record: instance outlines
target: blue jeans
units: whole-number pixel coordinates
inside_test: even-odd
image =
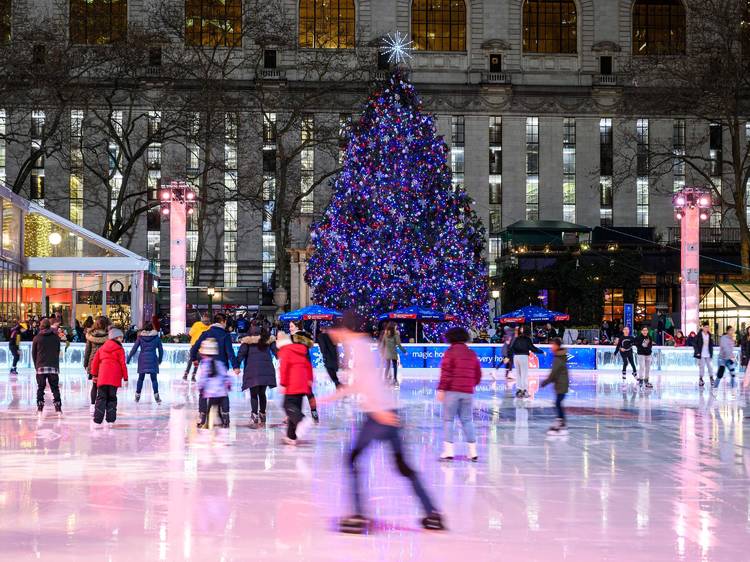
[[[449,443],[453,443],[454,427],[454,419],[458,415],[462,425],[465,439],[467,443],[476,443],[476,433],[473,418],[473,394],[450,391],[446,391],[443,404],[443,440]]]
[[[137,382],[136,391],[137,394],[141,394],[145,379],[146,373],[139,373]],[[150,373],[150,375],[152,386],[152,390],[154,394],[158,394],[159,390],[158,391],[157,373]]]

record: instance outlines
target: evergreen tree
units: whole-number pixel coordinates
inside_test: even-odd
[[[332,199],[320,222],[314,225],[312,233],[313,252],[306,275],[315,302],[341,310],[354,308],[371,319],[384,312],[413,305],[417,305],[453,314],[459,324],[470,327],[485,327],[488,319],[487,265],[484,258],[485,230],[472,207],[473,203],[461,186],[452,185],[450,168],[447,163],[448,150],[442,138],[437,136],[432,115],[422,113],[421,102],[412,84],[396,69],[382,87],[372,94],[360,120],[351,130],[343,168],[335,181]]]

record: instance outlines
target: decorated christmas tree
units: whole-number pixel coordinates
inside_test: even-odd
[[[485,231],[463,188],[452,185],[450,168],[447,163],[448,150],[442,138],[437,136],[433,116],[422,112],[421,102],[412,84],[397,69],[383,86],[372,94],[360,119],[352,128],[342,170],[335,180],[332,199],[321,220],[312,229],[313,252],[305,278],[312,289],[314,302],[341,310],[354,308],[371,319],[384,312],[413,305],[417,305],[453,314],[457,323],[469,327],[485,327],[488,316],[487,266],[483,255]]]

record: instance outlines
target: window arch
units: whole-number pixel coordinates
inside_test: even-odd
[[[525,0],[523,8],[523,52],[542,53],[573,54],[577,53],[577,12],[574,0]]]
[[[464,0],[414,0],[412,7],[411,37],[415,49],[431,51],[466,51],[466,6]]]
[[[185,0],[185,20],[186,42],[190,45],[212,47],[239,47],[242,43],[242,21],[243,17],[242,0]]]
[[[301,48],[323,48],[342,49],[355,48],[355,7],[354,0],[300,0],[299,7],[299,43]]]
[[[69,26],[70,39],[73,44],[92,45],[108,44],[125,39],[127,32],[127,0],[70,0]]]
[[[686,12],[681,0],[636,0],[632,14],[632,51],[634,55],[676,55],[685,53],[686,43]]]

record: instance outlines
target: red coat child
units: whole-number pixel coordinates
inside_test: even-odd
[[[93,375],[98,376],[97,383],[99,387],[109,385],[116,387],[120,387],[122,381],[128,381],[128,374],[124,349],[121,343],[114,339],[108,339],[99,349],[94,356],[91,371]]]
[[[308,395],[311,391],[313,380],[313,372],[310,360],[308,354],[308,347],[301,343],[287,343],[279,341],[278,356],[280,363],[280,383],[284,388],[285,395]]]

